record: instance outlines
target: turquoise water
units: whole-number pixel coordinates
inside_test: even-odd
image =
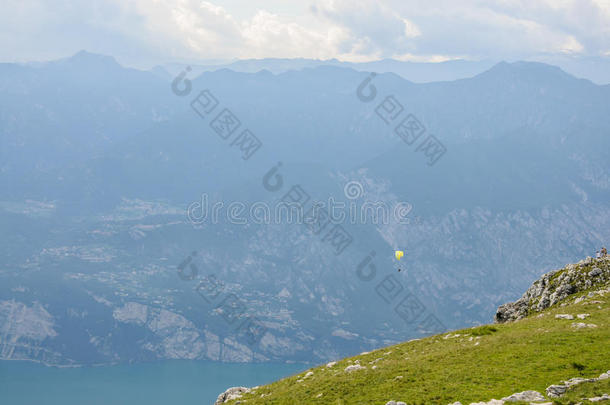
[[[29,362],[7,361],[0,361],[0,405],[104,405],[125,404],[134,405],[189,404],[206,405],[213,404],[217,396],[227,388],[233,386],[245,386],[250,387],[271,382],[285,376],[291,375],[306,369],[308,365],[266,364],[232,364],[177,360],[129,365],[71,368],[55,368]]]

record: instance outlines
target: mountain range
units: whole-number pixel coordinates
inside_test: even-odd
[[[532,62],[499,63],[470,78],[417,84],[397,74],[380,72],[375,76],[344,66],[300,66],[280,72],[190,71],[180,81],[160,70],[143,71],[121,67],[112,57],[81,52],[70,58],[35,65],[0,64],[0,258],[0,358],[29,359],[52,364],[90,364],[182,358],[228,361],[323,361],[448,329],[484,323],[500,304],[513,299],[542,272],[592,253],[610,240],[610,102],[610,87],[571,76],[555,66]],[[351,240],[340,252],[326,232],[318,233],[306,224],[237,222],[224,215],[231,202],[275,204],[291,196],[295,185],[313,200],[342,202],[359,209],[368,202],[407,207],[404,218],[391,217],[386,223],[338,221]],[[219,220],[193,221],[191,209],[205,198],[225,205]],[[241,123],[229,136],[216,119],[226,109]],[[237,140],[247,128],[261,145],[251,156]],[[416,134],[396,129],[407,118],[418,123]],[[445,152],[430,157],[425,142],[436,140]],[[254,337],[241,327],[250,319],[259,326]],[[282,177],[278,188],[269,187],[270,172]],[[214,298],[201,292],[212,284],[220,287]],[[407,252],[399,264],[392,256],[397,248]],[[376,269],[372,279],[361,274],[371,263]],[[347,193],[350,183],[358,188],[356,196]]]

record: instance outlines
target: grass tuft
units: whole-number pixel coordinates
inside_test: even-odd
[[[474,336],[481,336],[490,335],[498,330],[495,326],[487,325],[482,325],[484,326],[477,327],[470,330],[470,334]]]

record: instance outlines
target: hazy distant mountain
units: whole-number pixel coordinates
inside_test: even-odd
[[[291,59],[267,58],[263,59],[249,59],[220,64],[204,65],[195,64],[191,65],[195,73],[200,73],[225,69],[229,69],[237,72],[254,73],[264,70],[277,74],[293,70],[326,66],[349,68],[359,71],[372,71],[382,73],[392,72],[411,81],[419,83],[454,80],[467,77],[471,77],[493,66],[494,61],[477,61],[455,60],[437,63],[417,62],[405,62],[392,59],[386,59],[378,61],[357,63],[351,62],[343,62],[336,59],[324,60],[316,60],[299,58]],[[169,64],[164,67],[170,72],[177,73],[183,69],[185,65],[181,64]]]
[[[70,58],[33,66],[5,64],[0,65],[0,130],[2,134],[2,169],[6,177],[11,178],[20,174],[19,170],[29,170],[33,164],[39,167],[57,167],[78,159],[85,159],[100,153],[104,148],[172,116],[174,106],[166,82],[149,73],[121,67],[113,58],[84,52],[80,52]]]
[[[560,56],[555,55],[540,58],[539,61],[559,66],[564,70],[577,77],[587,78],[597,84],[610,84],[610,58],[606,57],[588,57]]]
[[[344,62],[333,59],[327,60],[267,58],[263,59],[251,59],[228,62],[202,63],[189,63],[195,74],[223,69],[228,69],[238,72],[254,73],[264,70],[277,74],[293,70],[299,70],[324,66],[329,66],[349,68],[359,71],[371,71],[381,73],[395,73],[403,78],[416,83],[426,83],[438,81],[448,81],[472,77],[487,70],[498,62],[490,60],[475,61],[461,60],[453,60],[442,62],[414,62],[386,59],[378,61],[357,63],[353,62]],[[610,59],[599,57],[579,58],[554,56],[538,58],[540,62],[558,66],[565,71],[577,77],[590,80],[597,84],[610,84]],[[186,64],[179,64],[173,63],[152,70],[163,69],[175,75],[185,68]]]
[[[192,92],[182,97],[173,94],[165,71],[145,72],[120,67],[113,59],[82,52],[69,59],[33,66],[0,64],[0,226],[5,230],[0,248],[0,353],[3,358],[29,358],[54,363],[93,363],[162,358],[203,358],[230,361],[328,359],[431,332],[422,321],[434,315],[448,328],[489,320],[497,305],[515,298],[544,269],[560,266],[610,241],[610,137],[610,88],[576,78],[553,66],[531,62],[501,63],[471,78],[418,85],[392,73],[378,74],[372,82],[378,92],[374,101],[364,103],[355,94],[368,73],[340,66],[312,66],[276,74],[269,71],[246,73],[223,69],[190,76]],[[393,221],[383,225],[342,223],[354,240],[339,257],[323,236],[312,234],[303,224],[231,224],[225,217],[195,227],[186,218],[186,208],[205,194],[227,206],[234,201],[275,203],[298,184],[315,200],[333,199],[359,206],[368,201],[412,204],[408,225]],[[196,280],[181,280],[176,269],[190,255],[201,279],[212,275],[223,282],[222,298],[235,293],[250,315],[259,316],[267,331],[261,341],[250,347],[245,336],[223,317],[224,312],[202,298]],[[410,113],[425,126],[425,135],[409,146],[393,130]],[[242,125],[225,141],[209,126],[222,109],[229,108]],[[419,147],[428,134],[434,134],[448,150],[433,167]],[[245,127],[262,142],[262,148],[246,161],[235,140]],[[206,88],[219,104],[208,116],[200,117],[189,105]],[[357,268],[373,250],[377,275],[369,282],[357,277]],[[276,192],[263,188],[263,177],[279,162],[283,184]],[[343,192],[348,181],[360,182],[363,194],[351,201]],[[394,309],[405,298],[419,310],[402,318]],[[400,115],[378,106],[390,95],[403,106]],[[391,253],[398,247],[407,250],[400,274]],[[392,299],[381,297],[395,281]],[[397,119],[388,125],[378,114]],[[25,320],[38,328],[22,329]]]

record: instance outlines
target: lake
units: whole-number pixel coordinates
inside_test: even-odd
[[[213,404],[219,394],[233,385],[250,387],[272,382],[276,380],[302,371],[310,366],[302,364],[233,364],[209,362],[175,360],[127,365],[69,368],[48,367],[37,363],[17,361],[0,361],[0,403],[10,405],[53,405],[144,404],[149,405],[174,404],[187,405],[191,404],[206,405]]]

